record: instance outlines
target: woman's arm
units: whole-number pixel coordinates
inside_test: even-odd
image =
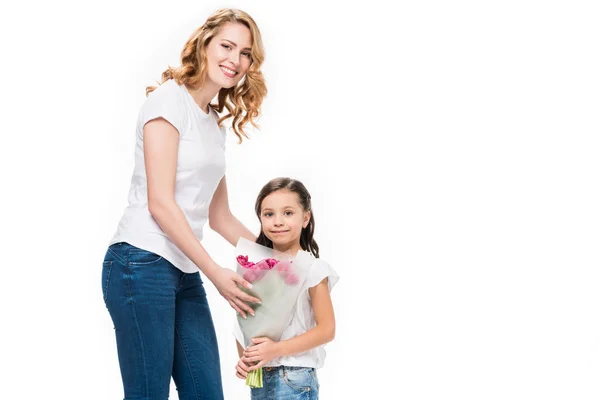
[[[170,240],[194,263],[215,286],[223,297],[228,301],[233,308],[245,317],[245,312],[254,313],[244,301],[255,302],[259,301],[240,290],[237,284],[247,287],[252,287],[249,283],[233,271],[221,267],[211,258],[193,232],[185,216],[175,200],[175,189],[179,133],[176,128],[164,119],[160,118],[146,123],[143,129],[144,139],[144,154],[148,188],[148,206],[150,213]]]
[[[210,228],[219,234],[230,243],[235,247],[240,237],[243,237],[253,242],[256,240],[256,236],[249,231],[231,212],[229,206],[226,180],[225,175],[221,180],[213,196],[209,210],[209,224]]]
[[[329,342],[333,340],[335,336],[335,319],[334,312],[328,285],[328,279],[326,278],[317,285],[309,289],[310,298],[315,318],[316,326],[304,333],[293,338],[279,342],[275,342],[266,337],[256,338],[252,339],[254,345],[248,347],[244,353],[245,358],[249,362],[259,362],[250,368],[250,370],[255,370],[263,366],[272,359],[304,352]]]

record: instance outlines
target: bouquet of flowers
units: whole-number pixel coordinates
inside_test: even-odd
[[[299,252],[296,257],[281,253],[241,237],[236,248],[237,255],[237,272],[254,285],[251,290],[239,287],[251,295],[257,297],[261,300],[261,304],[249,303],[256,314],[245,319],[238,315],[236,328],[234,332],[237,340],[245,348],[252,344],[251,338],[266,336],[274,341],[278,341],[286,328],[290,323],[312,259],[308,253]],[[246,384],[252,387],[262,387],[262,368],[249,373],[246,380]]]

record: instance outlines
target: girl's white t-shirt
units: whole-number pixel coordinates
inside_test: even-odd
[[[184,85],[180,85],[171,78],[150,93],[140,110],[136,128],[135,159],[128,199],[128,204],[120,221],[116,232],[109,244],[123,241],[140,248],[157,254],[166,259],[183,272],[190,273],[199,272],[198,267],[176,247],[162,230],[148,210],[147,185],[143,146],[143,126],[152,119],[163,118],[173,125],[179,132],[179,141],[175,189],[175,200],[183,212],[197,238],[201,240],[203,236],[203,228],[208,218],[209,206],[217,186],[225,174],[225,129],[218,126],[218,115],[211,107],[208,115],[202,111]]]
[[[339,281],[339,276],[333,268],[326,262],[320,258],[316,258],[309,253],[305,252],[310,255],[313,261],[310,266],[308,274],[296,304],[293,317],[289,325],[284,331],[279,341],[287,340],[302,334],[316,326],[316,323],[309,293],[309,289],[319,284],[323,279],[328,278],[328,285],[330,293],[335,284]],[[324,344],[305,352],[278,358],[270,361],[264,366],[291,366],[321,368],[324,364],[326,353]],[[243,343],[243,336],[238,324],[234,323],[234,335],[238,342]]]

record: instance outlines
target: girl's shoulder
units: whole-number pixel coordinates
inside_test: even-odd
[[[320,258],[315,257],[309,253],[311,258],[311,263],[307,279],[307,286],[308,288],[316,286],[326,278],[328,278],[328,282],[330,290],[332,289],[334,285],[338,282],[339,276],[335,269],[326,261]]]

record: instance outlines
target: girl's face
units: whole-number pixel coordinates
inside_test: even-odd
[[[212,38],[208,45],[206,50],[207,56],[207,84],[212,84],[221,88],[230,88],[236,85],[246,73],[251,64],[251,54],[252,40],[250,31],[244,24],[227,22],[219,30],[216,36]]]
[[[294,252],[300,250],[300,236],[303,228],[308,225],[310,218],[310,212],[304,211],[301,205],[297,194],[286,189],[282,189],[274,192],[265,197],[261,205],[261,213],[260,220],[263,233],[273,242],[274,249],[281,251],[285,251],[290,250]]]

